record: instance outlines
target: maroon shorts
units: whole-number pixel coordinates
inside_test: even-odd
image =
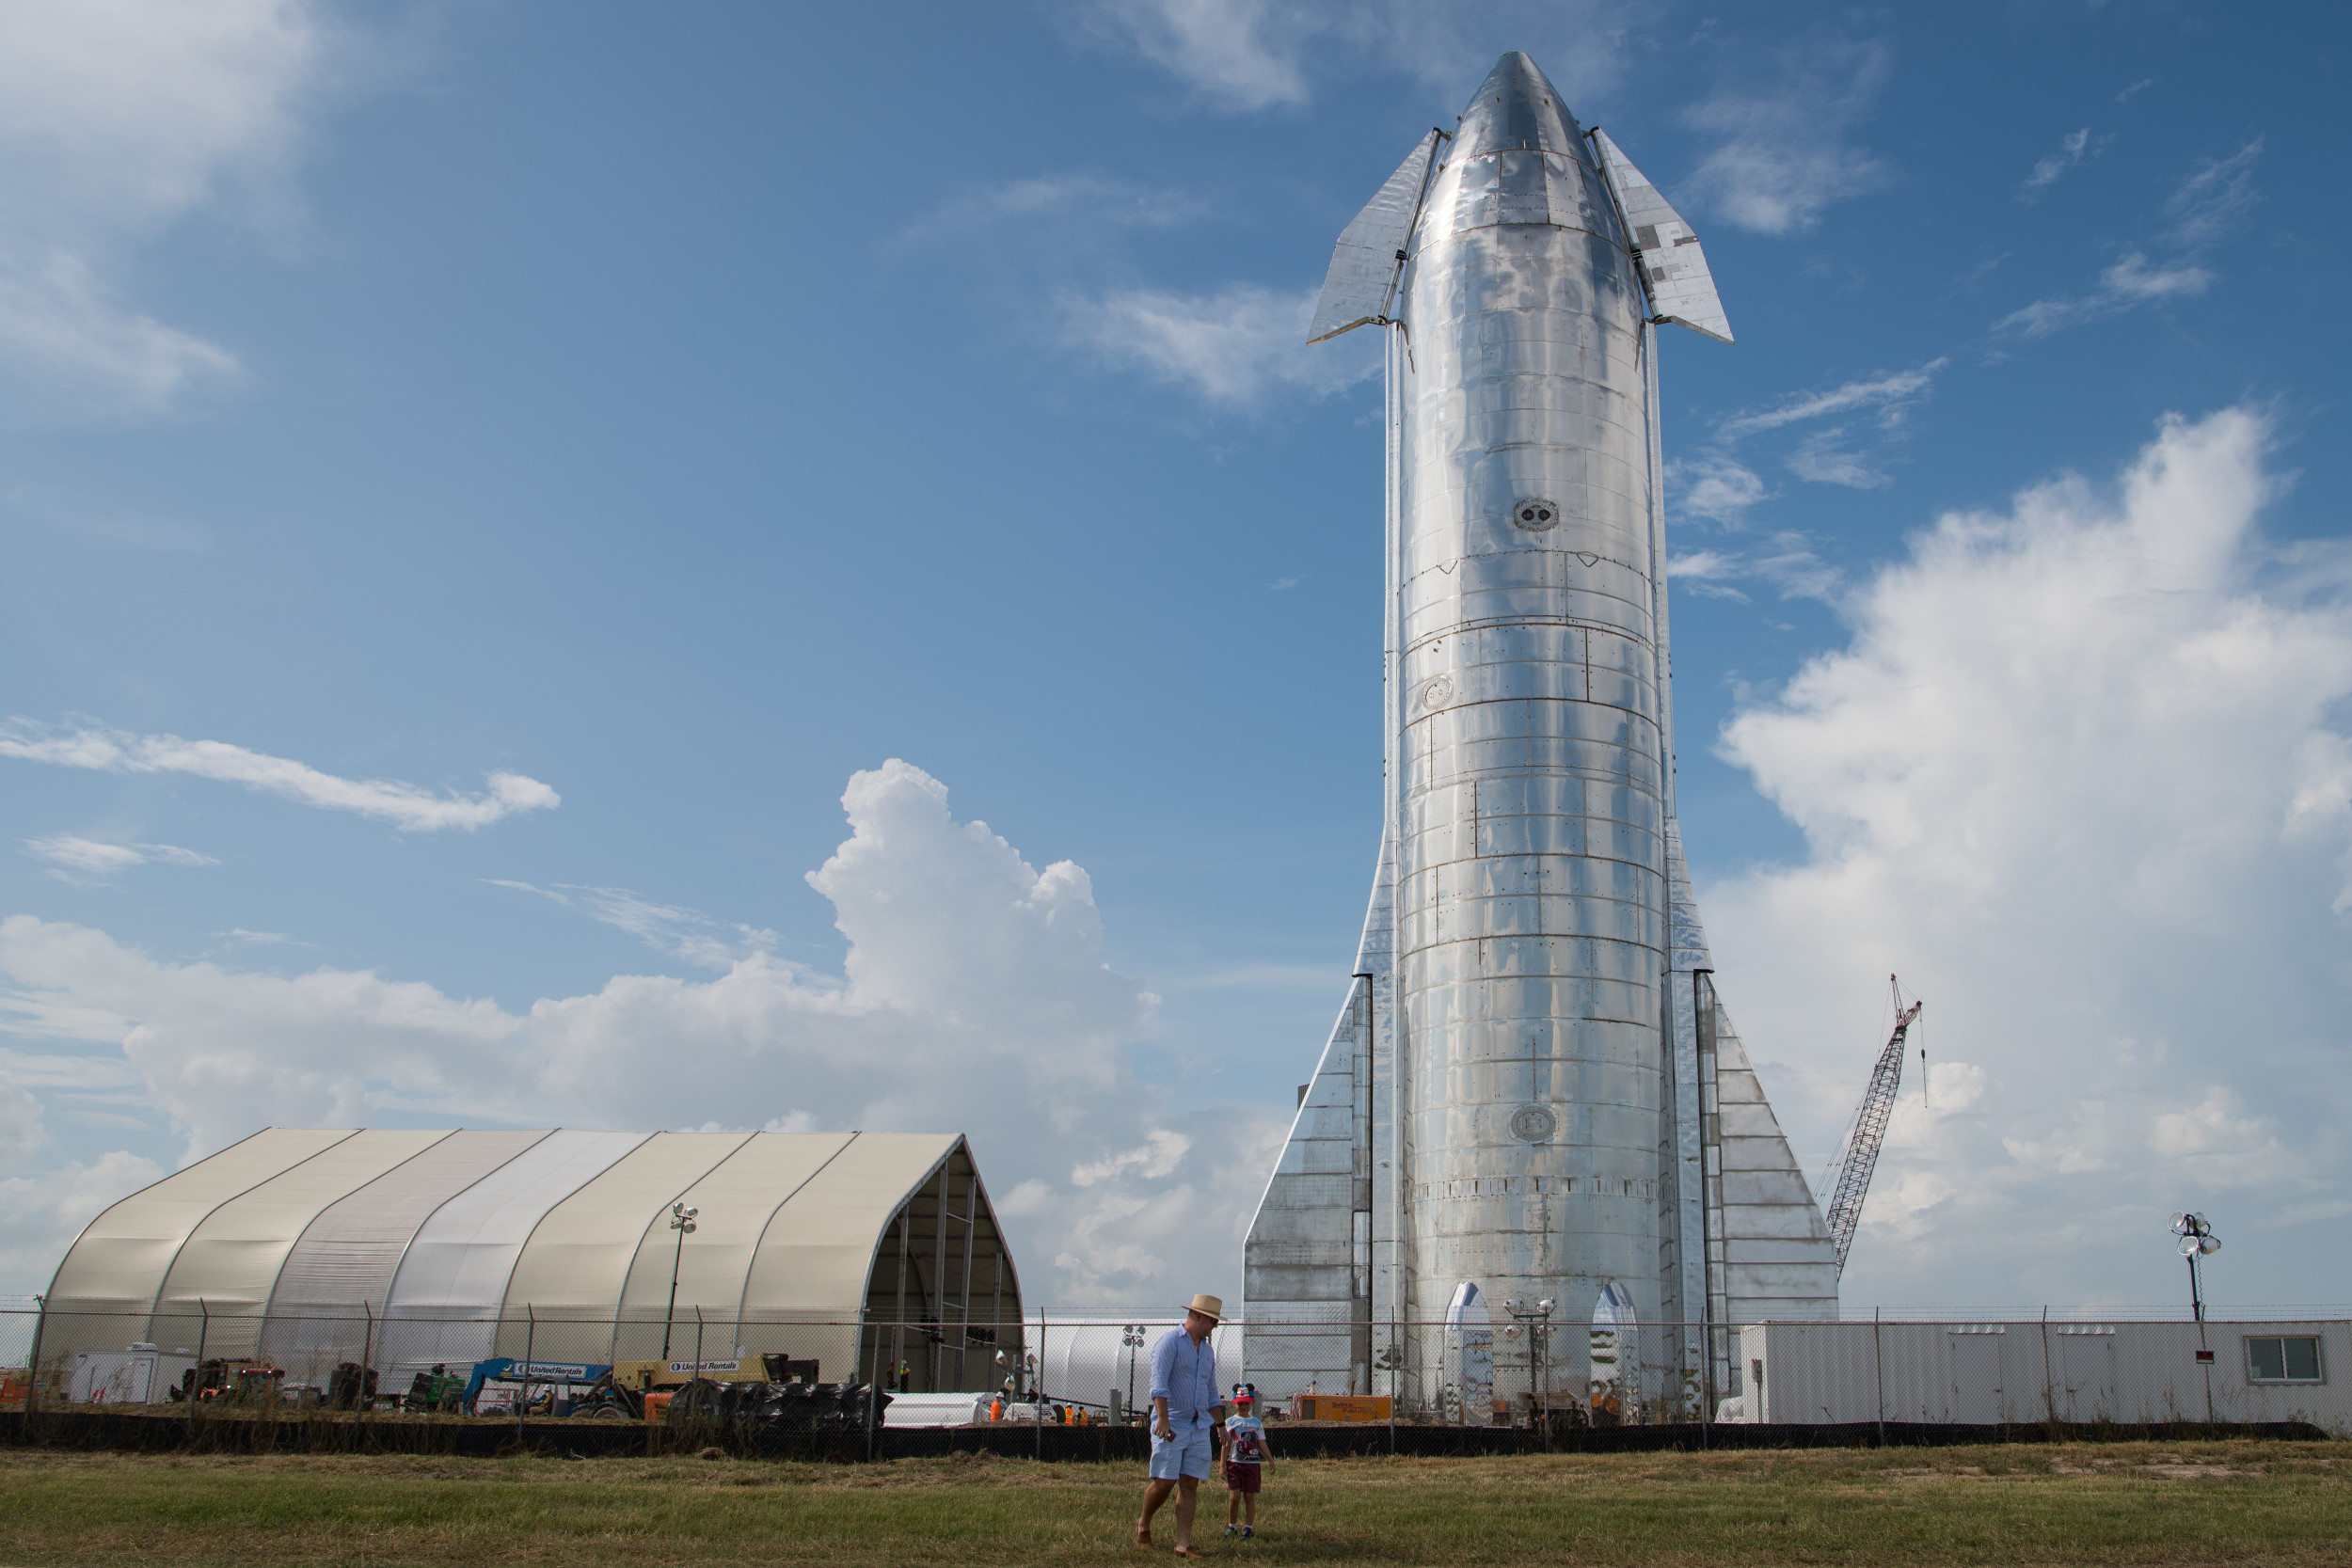
[[[1237,1494],[1257,1494],[1261,1489],[1261,1475],[1263,1465],[1255,1463],[1236,1463],[1229,1461],[1224,1465],[1229,1491]]]

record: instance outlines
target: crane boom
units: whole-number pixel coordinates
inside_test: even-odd
[[[1845,1148],[1840,1174],[1827,1217],[1838,1270],[1842,1274],[1899,1091],[1907,1033],[1924,1006],[1915,1000],[1906,1009],[1895,976],[1890,975],[1896,1016],[1893,1030],[1875,1065]]]

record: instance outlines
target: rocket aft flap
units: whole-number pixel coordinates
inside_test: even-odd
[[[1332,1392],[1394,1393],[1401,1407],[1481,1421],[1505,1387],[1547,1397],[1585,1388],[1584,1335],[1486,1338],[1466,1361],[1462,1302],[1550,1304],[1550,1322],[1692,1325],[1622,1337],[1612,1399],[1664,1416],[1739,1391],[1727,1327],[1760,1319],[1836,1316],[1836,1268],[1827,1229],[1718,999],[1675,822],[1656,327],[1675,320],[1727,343],[1732,335],[1694,231],[1604,135],[1583,132],[1534,62],[1517,52],[1502,58],[1452,133],[1430,132],[1340,239],[1310,339],[1375,325],[1389,331],[1385,831],[1355,979],[1245,1243],[1249,1371]]]

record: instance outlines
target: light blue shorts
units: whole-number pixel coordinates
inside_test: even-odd
[[[1185,1477],[1205,1481],[1212,1471],[1212,1427],[1207,1421],[1200,1422],[1175,1426],[1173,1439],[1162,1440],[1154,1430],[1152,1439],[1149,1474],[1152,1479],[1171,1481]]]

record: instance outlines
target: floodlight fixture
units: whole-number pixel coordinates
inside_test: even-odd
[[[2201,1258],[2209,1257],[2220,1250],[2221,1243],[2213,1233],[2207,1219],[2201,1212],[2181,1212],[2173,1213],[2169,1229],[2179,1238],[2176,1249],[2187,1263],[2190,1272],[2193,1313],[2201,1328],[2201,1341],[2205,1318],[2198,1263]]]

